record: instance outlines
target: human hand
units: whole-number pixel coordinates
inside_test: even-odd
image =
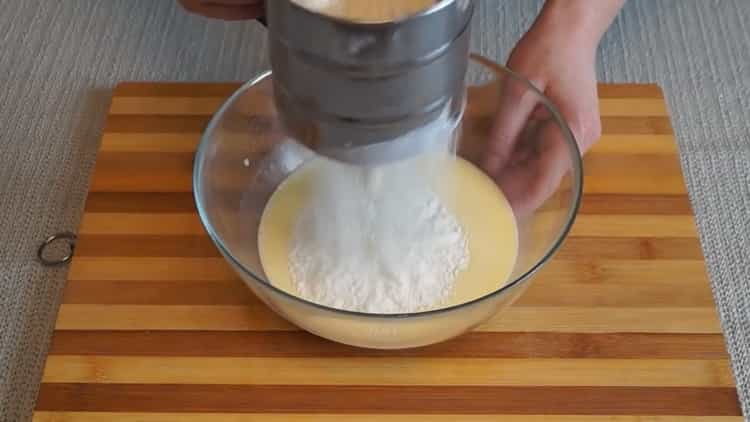
[[[544,105],[540,104],[539,97],[524,84],[507,77],[502,86],[500,106],[493,125],[482,166],[497,182],[518,214],[524,215],[538,208],[557,188],[563,177],[572,167],[570,147],[559,124],[552,119]],[[568,124],[582,154],[600,137],[601,131],[593,48],[589,46],[567,45],[565,39],[555,39],[549,34],[530,32],[520,42],[510,56],[508,67],[531,82],[536,88],[543,92],[558,109],[563,120]]]
[[[622,5],[622,0],[609,0],[599,3],[610,8],[591,12],[592,7],[588,0],[549,0],[539,18],[511,53],[507,65],[514,72],[528,80],[548,97],[570,128],[582,155],[600,138],[601,131],[595,62],[596,50],[601,37]],[[517,214],[525,215],[541,206],[557,189],[562,179],[571,170],[570,149],[562,130],[554,121],[536,95],[523,84],[507,77],[502,86],[500,106],[495,119],[482,163],[483,169],[494,178],[506,195]],[[576,9],[577,3],[588,9]]]
[[[264,4],[263,0],[179,0],[180,4],[189,12],[213,18],[228,20],[237,20],[256,19],[263,16],[264,12]]]

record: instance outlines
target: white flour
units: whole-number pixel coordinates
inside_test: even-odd
[[[469,265],[469,253],[467,237],[456,218],[446,207],[430,186],[444,159],[449,159],[448,150],[420,158],[418,162],[411,160],[373,168],[367,168],[326,161],[317,172],[311,201],[302,212],[294,228],[289,262],[293,283],[302,297],[325,305],[348,310],[375,313],[404,313],[425,310],[439,305],[448,299],[452,292],[457,274]]]

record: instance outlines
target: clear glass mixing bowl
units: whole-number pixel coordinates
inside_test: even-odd
[[[277,117],[273,99],[271,76],[269,72],[245,84],[227,100],[213,117],[201,139],[194,165],[194,193],[201,222],[222,254],[249,288],[274,311],[301,328],[325,338],[355,346],[389,349],[423,346],[452,338],[480,324],[514,301],[557,250],[570,230],[577,212],[582,191],[582,170],[580,154],[572,134],[552,104],[527,81],[488,59],[473,54],[467,74],[466,106],[457,136],[459,155],[478,164],[488,156],[490,138],[515,145],[502,154],[506,159],[501,171],[491,174],[513,204],[519,231],[519,254],[511,278],[497,281],[498,290],[468,302],[435,310],[408,314],[367,314],[336,309],[310,302],[274,287],[266,278],[258,253],[257,232],[263,210],[271,195],[283,180],[315,154],[288,139]]]

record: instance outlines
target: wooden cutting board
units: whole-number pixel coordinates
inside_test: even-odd
[[[660,89],[652,85],[602,85],[600,94],[604,136],[586,159],[585,196],[580,215],[565,246],[515,305],[472,332],[449,342],[420,349],[390,352],[363,350],[332,343],[295,329],[261,304],[235,276],[211,244],[196,216],[191,191],[192,158],[201,132],[211,115],[238,84],[122,83],[115,90],[82,223],[77,254],[71,266],[35,413],[36,422],[65,421],[306,421],[491,421],[504,414],[504,421],[741,421],[740,410],[684,183],[668,115]]]

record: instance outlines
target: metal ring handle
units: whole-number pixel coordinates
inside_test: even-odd
[[[45,266],[59,266],[69,262],[74,255],[77,236],[71,232],[60,232],[49,237],[40,245],[37,251],[37,256],[40,262]],[[48,246],[58,241],[63,241],[63,240],[67,242],[69,249],[68,254],[59,259],[55,260],[48,259],[44,257],[44,253]]]

